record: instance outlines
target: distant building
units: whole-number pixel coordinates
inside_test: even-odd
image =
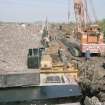
[[[26,24],[22,23],[21,25],[24,29],[26,26]]]

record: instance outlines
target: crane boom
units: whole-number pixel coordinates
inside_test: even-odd
[[[86,0],[74,0],[74,10],[75,14],[76,24],[77,28],[76,26],[77,30],[78,31],[82,31],[84,27],[85,29],[86,27],[86,25],[89,21],[88,11],[87,8],[87,4]]]

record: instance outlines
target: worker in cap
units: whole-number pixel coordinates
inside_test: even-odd
[[[88,60],[89,60],[91,56],[90,51],[87,47],[85,54],[85,59]]]

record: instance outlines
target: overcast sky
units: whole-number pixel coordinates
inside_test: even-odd
[[[47,15],[49,21],[60,22],[66,22],[67,20],[68,1],[69,0],[0,0],[0,21],[8,21],[25,22],[33,22],[42,20],[46,20],[45,19]],[[105,18],[105,0],[93,0],[94,5],[98,19],[101,19]],[[74,16],[73,13],[73,8],[72,10],[73,5],[72,0],[70,0],[71,19],[72,20]],[[88,1],[90,0],[86,0]]]

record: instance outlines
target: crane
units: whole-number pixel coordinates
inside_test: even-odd
[[[80,49],[82,53],[85,53],[87,49],[91,52],[89,53],[97,53],[101,55],[105,55],[105,46],[103,34],[101,31],[101,30],[96,21],[96,17],[95,12],[93,5],[92,5],[92,9],[94,17],[95,22],[94,23],[96,24],[93,24],[89,14],[88,5],[87,0],[73,0],[74,5],[74,9],[76,24],[75,33],[77,36],[77,37],[80,41]],[[91,0],[91,4],[92,2],[92,0]]]

